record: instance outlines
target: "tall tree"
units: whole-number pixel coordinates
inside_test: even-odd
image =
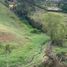
[[[49,16],[46,16],[46,21],[47,23],[46,23],[47,25],[46,25],[46,28],[47,28],[47,34],[50,35],[51,38],[52,44],[56,44],[56,45],[63,45],[64,39],[66,38],[66,31],[67,29],[65,23],[63,21],[61,21],[61,19],[64,19],[60,16],[59,15],[52,15],[52,14],[48,14]],[[50,19],[49,21],[48,19]],[[59,18],[58,18],[59,17]],[[60,19],[61,18],[61,19]]]
[[[32,12],[30,11],[34,11],[34,2],[35,4],[34,0],[17,0],[17,11],[23,13],[21,14],[26,14],[26,15],[30,13]]]
[[[58,4],[61,9],[66,12],[67,12],[67,0],[61,0],[59,4]]]

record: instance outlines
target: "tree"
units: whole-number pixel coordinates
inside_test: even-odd
[[[64,12],[67,12],[67,0],[61,0],[58,5]]]
[[[67,12],[67,2],[65,3],[63,3],[63,5],[61,7],[63,11]]]
[[[34,0],[17,0],[17,6],[16,10],[20,13],[26,15],[30,13],[32,12],[30,11],[34,11],[34,5],[33,7],[34,3]]]
[[[60,19],[64,19],[60,16],[55,14],[48,14],[48,16],[46,16],[46,20],[47,24],[46,27],[48,36],[49,34],[51,38],[51,40],[53,45],[63,45],[64,40],[66,37],[66,28],[65,23]],[[48,20],[49,19],[51,20]]]

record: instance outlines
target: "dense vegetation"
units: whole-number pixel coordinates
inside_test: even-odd
[[[0,67],[67,67],[67,12],[67,5],[66,0],[46,0],[48,1],[44,0],[0,0],[0,31]],[[53,6],[61,9],[60,13],[59,10],[52,10],[48,11],[48,7],[52,8]]]
[[[67,39],[65,38],[66,34],[67,33],[66,30],[67,30],[67,27],[66,27],[66,22],[64,21],[65,19],[64,19],[64,15],[62,15],[62,13],[51,13],[52,12],[44,13],[44,14],[38,14],[37,16],[36,13],[33,16],[30,17],[35,20],[35,22],[37,22],[42,24],[42,27],[39,26],[44,32],[46,32],[47,34],[50,35],[51,39],[53,41],[54,44],[56,43],[56,45],[59,43],[61,45],[62,43],[60,43],[64,41],[64,39]],[[35,23],[35,26],[36,26],[36,23]],[[48,19],[50,19],[49,21]],[[42,18],[41,17],[42,16]],[[58,41],[60,41],[58,42]],[[55,21],[54,20],[55,20]],[[55,41],[56,41],[56,42]],[[55,42],[55,43],[54,42]]]

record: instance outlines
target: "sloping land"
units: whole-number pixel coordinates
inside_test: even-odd
[[[51,38],[44,33],[37,29],[32,27],[32,26],[27,23],[29,22],[23,19],[21,19],[6,7],[4,4],[0,3],[0,67],[35,67],[35,65],[37,65],[41,63],[41,61],[42,61],[45,59],[43,58],[44,54],[44,50],[47,44],[47,43],[50,39]],[[43,28],[41,29],[44,31],[46,31],[47,23],[51,21],[52,22],[56,22],[54,21],[59,22],[60,20],[61,24],[63,21],[64,23],[67,22],[67,15],[63,13],[49,12],[44,12],[46,13],[37,12],[39,13],[34,13],[31,17],[30,15],[31,19],[32,19],[36,22],[41,24],[42,24]],[[65,42],[64,47],[60,47],[56,46],[55,45],[54,52],[58,54],[59,53],[63,53],[67,54],[67,42]],[[35,22],[35,26],[36,26],[36,24]],[[41,26],[40,24],[39,26]],[[67,64],[67,61],[66,62]]]
[[[42,45],[44,45],[49,39],[49,37],[45,34],[36,29],[31,27],[28,23],[28,21],[24,20],[20,20],[20,18],[19,18],[12,12],[6,7],[1,3],[0,4],[0,67],[19,67],[17,66],[24,67],[31,67],[27,65],[31,64],[30,63],[34,65],[35,64],[39,63],[42,58],[43,52],[42,54],[41,49]]]

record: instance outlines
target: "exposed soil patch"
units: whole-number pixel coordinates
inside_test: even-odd
[[[15,35],[7,32],[0,32],[0,42],[7,42],[12,41],[16,38]]]

